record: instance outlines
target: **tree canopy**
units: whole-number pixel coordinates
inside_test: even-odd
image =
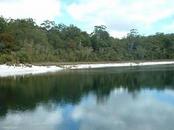
[[[90,34],[84,31],[73,25],[67,26],[63,24],[57,24],[53,21],[45,20],[40,26],[36,24],[34,20],[30,18],[28,19],[6,19],[0,16],[0,63],[22,63],[45,62],[60,62],[93,61],[115,61],[138,60],[149,60],[170,59],[174,59],[174,34],[169,34],[157,33],[153,35],[148,36],[144,36],[140,35],[136,29],[132,29],[128,35],[122,39],[118,39],[111,36],[109,34],[107,31],[107,27],[103,25],[95,26],[93,32]]]

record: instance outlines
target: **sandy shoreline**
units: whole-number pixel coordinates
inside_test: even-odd
[[[35,74],[39,74],[51,72],[56,72],[61,70],[64,69],[56,66],[35,66],[33,65],[29,67],[30,66],[21,65],[23,64],[16,66],[15,65],[11,66],[7,65],[3,64],[5,65],[0,65],[0,77],[14,76],[21,75],[25,75],[30,74],[34,75]]]
[[[53,72],[55,72],[67,69],[82,69],[99,68],[117,67],[121,67],[138,66],[143,66],[160,65],[169,65],[174,64],[174,61],[155,61],[153,62],[140,62],[138,63],[134,62],[116,63],[106,63],[86,64],[62,65],[60,67],[56,66],[35,66],[37,65],[26,66],[22,64],[21,64],[17,66],[13,65],[14,66],[5,65],[7,64],[0,65],[0,77],[15,76],[19,75],[23,75],[32,74],[32,75],[37,74]]]
[[[159,62],[138,62],[140,63],[133,62],[117,63],[110,63],[94,64],[85,64],[69,65],[65,65],[62,67],[69,69],[82,69],[97,68],[101,68],[116,67],[123,67],[138,66],[144,66],[159,65],[167,65],[174,64],[174,61],[161,61]]]

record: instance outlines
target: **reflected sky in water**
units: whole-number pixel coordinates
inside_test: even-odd
[[[50,103],[46,105],[44,104],[40,104],[32,111],[19,112],[9,111],[5,118],[0,120],[0,126],[1,130],[5,130],[9,129],[16,130],[24,130],[25,128],[35,130],[90,130],[88,129],[97,130],[113,130],[117,129],[122,130],[151,130],[155,129],[162,130],[172,130],[173,126],[174,116],[174,92],[170,90],[166,90],[162,92],[154,91],[144,90],[134,95],[130,94],[126,91],[122,90],[122,91],[116,89],[112,91],[107,100],[98,101],[95,95],[89,95],[83,98],[82,99],[79,104],[74,105],[70,105],[61,106]]]
[[[174,92],[172,88],[172,83],[170,82],[171,87],[164,87],[164,89],[151,88],[147,87],[142,87],[141,89],[135,90],[130,92],[129,87],[115,87],[111,89],[109,93],[104,96],[95,91],[92,91],[94,88],[87,93],[81,94],[80,99],[75,103],[69,100],[66,102],[61,102],[56,97],[56,100],[50,100],[44,100],[39,98],[34,108],[30,109],[18,109],[10,104],[7,109],[5,115],[0,117],[0,130],[65,130],[128,130],[173,130],[174,114]],[[169,74],[165,71],[159,72],[153,72],[158,76],[162,74],[163,76]],[[89,73],[88,72],[87,76],[85,72],[85,76],[89,81],[88,77]],[[146,71],[144,76],[150,76]],[[140,84],[143,82],[139,82],[139,84],[144,86],[147,84]],[[82,87],[83,82],[78,82],[82,84],[78,88]],[[152,83],[155,85],[156,81]],[[11,90],[9,88],[9,95]],[[170,72],[167,68],[167,72]],[[120,74],[114,74],[115,75],[121,75]],[[164,86],[166,84],[161,84]],[[95,82],[100,81],[96,80]],[[85,88],[85,92],[87,91]]]

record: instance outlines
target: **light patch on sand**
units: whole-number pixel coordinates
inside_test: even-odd
[[[0,65],[0,77],[4,77],[11,76],[20,75],[33,74],[31,75],[38,74],[52,72],[54,72],[62,70],[62,68],[55,66],[35,66],[33,65],[30,67],[24,65],[14,66],[4,65]]]
[[[99,64],[85,64],[69,65],[64,65],[64,68],[71,69],[82,69],[97,68],[101,68],[116,67],[122,67],[137,66],[143,66],[158,65],[167,65],[174,64],[174,61],[162,61],[160,62],[141,62],[137,63],[133,62],[119,63],[115,63]]]

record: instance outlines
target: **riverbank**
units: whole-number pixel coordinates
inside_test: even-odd
[[[61,70],[64,69],[57,66],[37,66],[33,65],[29,66],[21,64],[16,66],[17,65],[9,65],[3,64],[5,65],[0,65],[0,77],[14,76],[21,75],[33,74],[31,75],[38,74],[53,72],[56,72]]]
[[[144,66],[159,65],[167,65],[174,64],[174,61],[156,61],[154,62],[129,62],[113,63],[104,63],[92,64],[94,63],[90,64],[80,64],[68,65],[64,65],[62,66],[66,69],[83,69],[98,68],[102,68],[117,67],[124,67],[139,66]]]
[[[169,65],[174,64],[174,61],[153,61],[155,62],[149,61],[151,62],[130,62],[110,63],[91,63],[67,64],[62,64],[55,66],[57,65],[26,65],[22,64],[15,66],[17,65],[5,65],[7,64],[0,65],[0,77],[14,76],[18,75],[22,75],[33,74],[31,75],[38,74],[47,73],[51,72],[55,72],[67,69],[73,69],[71,70],[79,69],[83,69],[100,68],[117,67],[122,67],[139,66],[144,66],[161,65]]]

